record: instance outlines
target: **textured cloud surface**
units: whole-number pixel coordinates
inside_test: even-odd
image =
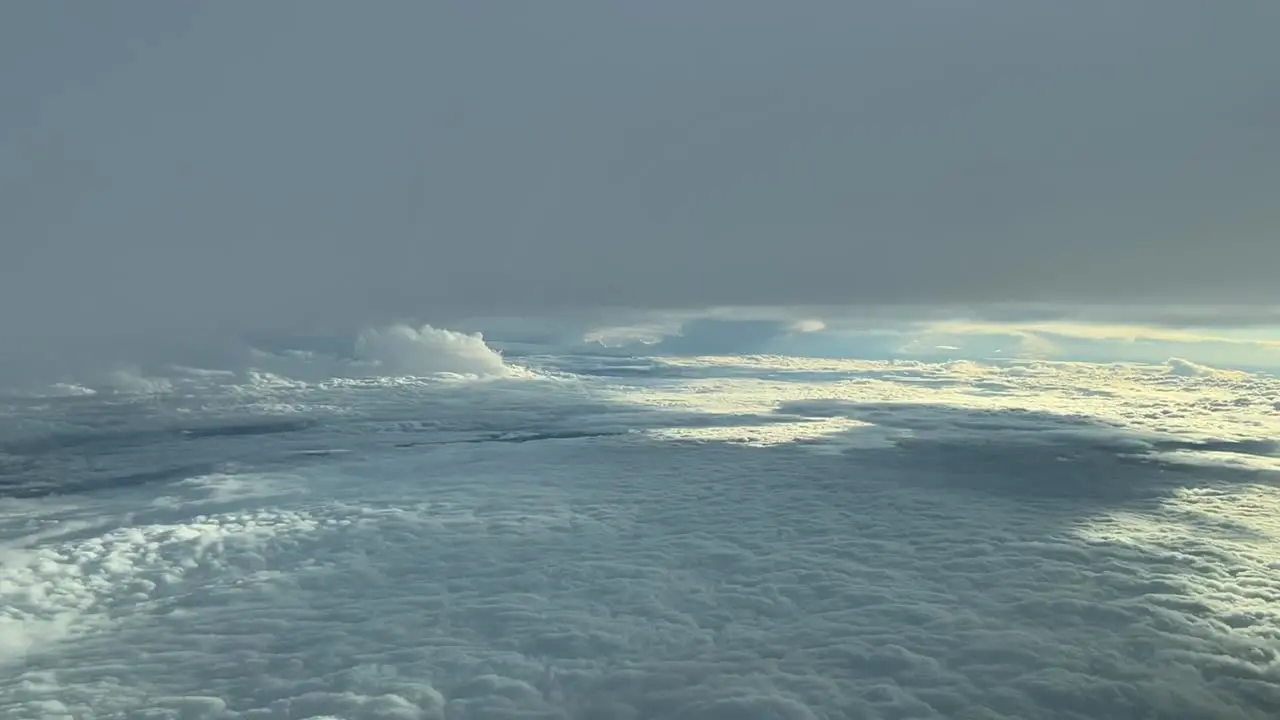
[[[527,355],[498,378],[465,371],[419,377],[367,373],[307,381],[262,371],[238,374],[187,371],[148,384],[7,398],[0,451],[0,712],[23,718],[377,719],[444,718],[1270,718],[1280,712],[1280,552],[1276,380],[1173,361],[1165,365],[844,361],[762,356],[645,359]],[[478,339],[401,328],[382,359],[404,357],[403,344],[484,359]]]

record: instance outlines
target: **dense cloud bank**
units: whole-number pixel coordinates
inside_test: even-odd
[[[504,378],[366,376],[306,382],[281,376],[175,378],[165,392],[10,399],[3,453],[3,543],[0,708],[21,717],[276,718],[1133,718],[1267,718],[1280,711],[1278,551],[1275,380],[1185,367],[824,361],[771,357],[624,360],[542,356]],[[168,463],[169,475],[135,476]]]

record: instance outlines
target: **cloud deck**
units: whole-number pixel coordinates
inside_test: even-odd
[[[34,468],[70,468],[100,434],[141,433],[101,464],[133,465],[180,457],[237,458],[195,476],[4,501],[4,543],[0,708],[21,717],[276,718],[939,718],[1272,717],[1280,707],[1279,529],[1269,511],[1280,499],[1273,468],[1221,459],[1270,459],[1276,381],[1239,374],[1185,373],[1180,366],[847,362],[761,357],[631,360],[613,377],[609,360],[547,356],[532,368],[490,379],[375,377],[309,382],[207,375],[175,377],[167,394],[47,398],[22,417],[32,437],[56,431],[82,445],[7,447],[10,460]],[[198,433],[179,433],[192,403],[207,409]],[[485,368],[493,361],[463,341],[459,351]]]

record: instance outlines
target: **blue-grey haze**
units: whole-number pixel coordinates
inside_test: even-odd
[[[1254,304],[1273,301],[1280,191],[1280,5],[1267,0],[1122,2],[663,2],[646,3],[225,2],[9,3],[0,9],[0,330],[7,358],[107,352],[107,345],[189,343],[212,334],[364,324],[406,317],[446,324],[470,315],[573,311],[605,305],[650,308],[813,303],[935,305],[962,302]]]

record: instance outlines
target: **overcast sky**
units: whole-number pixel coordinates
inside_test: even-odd
[[[857,2],[708,1],[504,3],[280,2],[25,2],[0,5],[0,332],[27,342],[210,329],[271,329],[321,322],[362,323],[401,315],[442,323],[455,316],[615,305],[658,308],[714,304],[1019,302],[1274,302],[1280,243],[1280,4],[1272,0]]]

